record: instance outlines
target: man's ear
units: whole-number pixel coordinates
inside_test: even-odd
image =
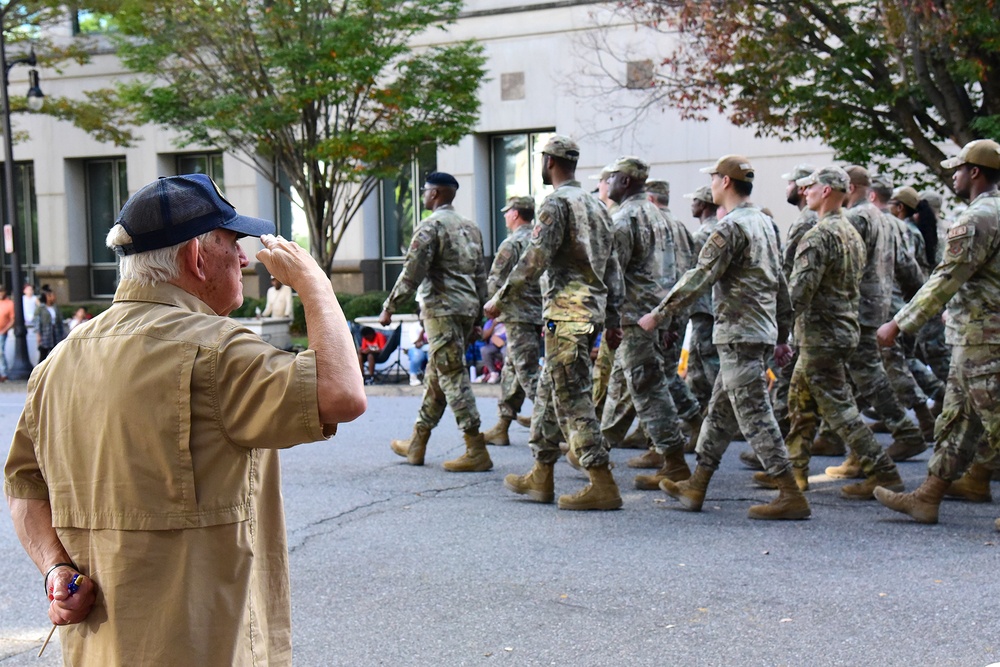
[[[200,243],[198,239],[194,238],[187,242],[179,251],[178,258],[183,271],[201,281],[205,280],[206,276],[204,268],[204,262],[201,254]]]

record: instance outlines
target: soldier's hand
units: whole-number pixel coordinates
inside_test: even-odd
[[[639,319],[638,324],[644,331],[651,332],[655,331],[659,324],[659,320],[653,313],[649,313],[644,315]]]
[[[383,309],[378,320],[383,327],[387,327],[391,322],[391,313]]]
[[[614,327],[612,328],[606,328],[604,335],[610,349],[615,350],[619,347],[623,339],[623,329],[620,327]]]
[[[500,309],[495,299],[489,299],[483,307],[483,312],[486,317],[490,319],[494,319],[500,315]]]
[[[876,335],[877,340],[880,346],[885,347],[892,347],[900,331],[898,324],[893,320],[891,320],[884,324],[877,330]]]
[[[786,343],[775,345],[774,352],[774,356],[775,362],[779,367],[783,367],[789,363],[793,356],[793,349]]]

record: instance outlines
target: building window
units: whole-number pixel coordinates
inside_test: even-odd
[[[23,280],[34,285],[34,268],[39,263],[38,228],[33,167],[33,162],[15,163],[14,175],[15,215],[18,227],[18,250]],[[5,188],[0,187],[0,217],[6,225],[6,195]],[[10,256],[3,253],[3,274],[8,275],[11,267]],[[18,294],[21,286],[12,286],[13,293]],[[0,179],[4,175],[0,171]]]
[[[73,14],[72,30],[74,35],[91,35],[108,33],[114,31],[114,18],[113,14],[95,11],[96,10],[76,10]]]
[[[87,160],[85,171],[86,176],[87,218],[90,252],[91,297],[104,298],[113,297],[116,288],[118,267],[115,253],[106,246],[106,238],[128,196],[126,162],[125,158]]]
[[[491,138],[492,190],[492,214],[493,244],[486,254],[494,254],[500,243],[505,239],[507,234],[504,217],[499,211],[504,205],[508,198],[514,196],[533,196],[538,202],[545,195],[552,191],[552,187],[542,184],[541,167],[541,158],[534,152],[543,146],[554,132],[550,130],[515,134],[498,135]]]
[[[431,213],[423,208],[420,190],[427,175],[436,170],[436,145],[428,145],[420,148],[415,159],[400,168],[398,175],[393,178],[385,179],[381,182],[381,205],[382,275],[384,288],[390,290],[402,269],[403,261],[412,238],[414,228]]]
[[[177,175],[192,174],[206,174],[224,191],[225,184],[222,153],[192,153],[178,155],[176,161]]]

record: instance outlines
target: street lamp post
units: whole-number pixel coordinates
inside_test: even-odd
[[[18,243],[20,233],[16,219],[13,147],[8,88],[8,77],[11,67],[20,64],[26,64],[33,67],[37,64],[33,48],[28,56],[7,60],[5,38],[2,22],[0,20],[0,64],[3,70],[3,84],[0,88],[0,102],[2,106],[4,145],[4,170],[5,218],[10,230],[11,250],[9,254],[11,265],[11,285],[10,294],[14,308],[14,324],[13,328],[15,340],[13,363],[8,367],[8,377],[12,379],[26,379],[30,374],[32,367],[28,353],[27,332],[21,295],[22,283],[21,262]],[[37,111],[41,106],[43,96],[38,84],[38,72],[32,68],[29,78],[28,107]]]

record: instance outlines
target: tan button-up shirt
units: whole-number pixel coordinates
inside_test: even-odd
[[[217,316],[200,300],[173,286],[142,287],[127,279],[119,286],[113,307],[74,332],[31,374],[26,402],[5,467],[5,492],[12,497],[48,500],[58,536],[80,570],[96,581],[100,595],[86,622],[60,629],[66,665],[291,665],[288,567],[277,449],[325,438],[317,404],[315,358],[311,350],[298,355],[277,350],[230,319]]]

